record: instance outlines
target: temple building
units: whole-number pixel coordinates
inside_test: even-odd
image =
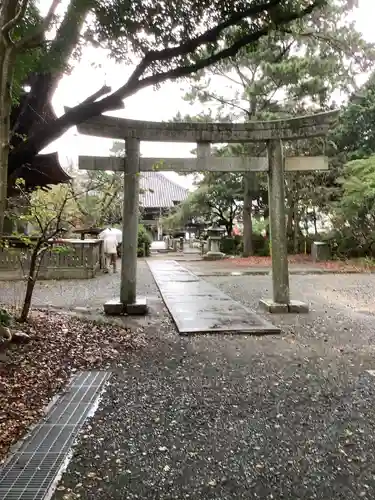
[[[169,211],[186,199],[189,193],[188,189],[185,188],[167,178],[162,172],[142,172],[140,179],[140,188],[141,222],[153,236],[154,240],[162,240],[163,232],[161,217],[168,215]]]

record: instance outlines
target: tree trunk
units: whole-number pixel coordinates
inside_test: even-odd
[[[30,261],[30,265],[27,282],[25,295],[21,312],[19,319],[19,322],[23,323],[27,320],[30,310],[32,297],[36,281],[38,268],[38,264],[39,246],[37,245],[33,250]],[[44,256],[42,255],[39,257],[41,258]]]
[[[318,235],[317,224],[317,220],[316,211],[314,207],[313,212],[313,217],[314,231],[316,237]]]
[[[70,56],[78,43],[83,24],[92,5],[92,0],[70,0],[66,12],[48,51],[42,57],[39,63],[40,70],[27,82],[31,88],[18,110],[13,126],[12,148],[9,159],[9,173],[13,172],[24,163],[32,163],[33,158],[46,146],[61,135],[69,126],[64,125],[54,128],[57,119],[52,110],[51,101],[60,80],[66,70]],[[44,130],[44,140],[33,143],[31,137],[37,136],[40,130]],[[46,73],[45,68],[50,66],[53,60],[52,72]]]
[[[21,313],[19,318],[19,322],[22,323],[26,322],[29,314],[31,305],[31,301],[35,285],[35,280],[29,275],[27,282],[26,291]]]
[[[5,45],[4,41],[0,41],[0,127],[0,235],[2,235],[4,230],[4,221],[7,204],[8,165],[9,151],[10,129],[11,97],[11,65],[13,56],[12,52],[12,48]]]
[[[253,255],[252,228],[253,230],[252,217],[252,191],[254,186],[255,176],[253,172],[248,172],[244,174],[244,194],[243,217],[243,257],[248,257]]]
[[[288,238],[291,238],[293,234],[293,223],[295,208],[294,201],[291,195],[288,198],[288,206],[287,225],[287,234]]]
[[[299,216],[298,207],[296,203],[294,211],[294,227],[293,246],[293,250],[294,254],[298,254],[299,252],[299,237],[300,233],[299,226]]]

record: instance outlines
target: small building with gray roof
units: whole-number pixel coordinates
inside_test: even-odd
[[[162,239],[163,231],[161,223],[161,218],[166,215],[176,206],[185,201],[190,191],[169,179],[162,172],[142,172],[140,176],[140,189],[141,223],[148,229],[155,239]]]

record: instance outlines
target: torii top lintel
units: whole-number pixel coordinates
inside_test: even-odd
[[[117,139],[137,138],[144,141],[212,143],[249,142],[267,141],[272,139],[291,140],[323,136],[327,135],[338,115],[338,110],[288,119],[264,121],[255,121],[244,123],[231,123],[189,122],[157,122],[134,120],[102,115],[90,119],[77,127],[80,133],[98,137]]]

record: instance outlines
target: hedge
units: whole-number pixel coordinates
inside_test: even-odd
[[[220,251],[228,255],[241,255],[243,252],[243,240],[242,236],[237,236],[237,235],[232,238],[226,237],[222,237],[220,244]],[[254,255],[261,256],[270,256],[269,244],[268,240],[261,235],[253,232],[252,238]]]

